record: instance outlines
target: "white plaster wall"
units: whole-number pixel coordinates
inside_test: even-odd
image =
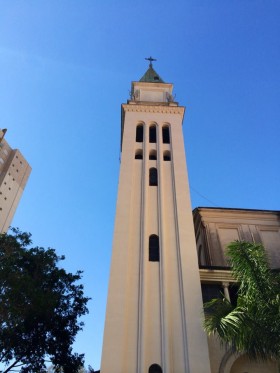
[[[206,337],[202,329],[202,303],[192,216],[189,193],[182,130],[183,108],[160,108],[156,106],[146,107],[135,105],[123,105],[125,112],[121,166],[109,289],[101,368],[102,373],[148,372],[149,366],[154,363],[161,365],[164,373],[209,373],[210,369],[207,342]],[[160,244],[160,262],[148,262],[148,241],[151,234],[159,234]],[[145,142],[141,144],[135,142],[136,125],[140,122],[145,123]],[[161,134],[162,125],[170,123],[171,135],[171,144],[162,144]],[[148,144],[148,128],[152,123],[157,125],[157,144]],[[158,186],[149,186],[149,168],[156,166],[158,170]],[[134,160],[135,150],[143,147],[143,160]],[[157,161],[149,160],[149,149],[157,149]],[[163,152],[170,149],[171,153],[171,161],[163,161]]]

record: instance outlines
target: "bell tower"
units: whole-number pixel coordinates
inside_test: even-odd
[[[202,329],[202,302],[191,206],[182,129],[185,108],[174,101],[173,84],[165,83],[154,69],[152,63],[155,60],[150,57],[148,70],[140,80],[132,83],[131,96],[127,103],[122,105],[121,132],[121,162],[112,257],[101,366],[101,373],[210,373],[207,339]]]

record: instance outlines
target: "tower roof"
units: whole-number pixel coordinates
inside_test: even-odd
[[[149,82],[160,83],[164,83],[164,81],[162,79],[157,73],[154,69],[152,65],[152,63],[150,63],[148,69],[139,81],[142,82]]]

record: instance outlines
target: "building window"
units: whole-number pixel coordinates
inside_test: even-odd
[[[143,142],[143,126],[144,125],[140,124],[138,126],[137,124],[136,131],[136,142]]]
[[[156,143],[156,127],[157,126],[154,125],[150,126],[149,131],[149,142],[152,143]]]
[[[143,151],[141,149],[137,149],[139,150],[136,150],[135,155],[135,159],[139,159],[142,160],[143,158]]]
[[[163,156],[163,160],[166,161],[171,161],[171,158],[170,151],[164,151]]]
[[[166,126],[162,127],[162,135],[163,143],[168,144],[170,143],[170,139],[169,126]]]
[[[162,368],[157,364],[152,364],[149,368],[149,369],[148,373],[162,373]]]
[[[217,298],[222,299],[224,295],[223,294],[223,288],[221,284],[201,284],[202,293],[203,303],[209,302],[210,301],[215,298]]]
[[[222,285],[224,285],[222,283],[210,284],[209,284],[203,283],[205,284],[201,284],[203,303],[209,302],[213,299],[221,299],[227,296],[226,295],[226,294]],[[239,288],[237,284],[230,284],[226,286],[228,291],[228,295],[231,303],[234,306],[238,305],[237,304],[238,292]],[[206,311],[211,313],[211,308]]]
[[[157,186],[158,184],[158,180],[157,169],[155,168],[150,168],[149,171],[149,185],[152,186]]]
[[[149,160],[157,160],[157,155],[155,150],[151,150],[149,156]]]
[[[159,262],[159,237],[156,235],[151,235],[149,238],[149,261],[155,261]]]

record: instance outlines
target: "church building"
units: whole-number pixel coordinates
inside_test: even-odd
[[[203,330],[203,301],[214,297],[222,291],[228,297],[236,298],[237,287],[225,260],[224,247],[235,238],[261,242],[271,250],[271,260],[280,262],[279,250],[280,234],[279,214],[275,212],[250,210],[197,208],[192,213],[182,127],[186,109],[173,99],[173,84],[165,82],[154,69],[150,56],[148,70],[139,81],[132,82],[130,99],[122,105],[121,126],[121,161],[110,276],[101,365],[101,373],[274,373],[278,372],[274,361],[263,365],[252,365],[245,356],[236,356],[221,348],[217,340],[207,337]]]

